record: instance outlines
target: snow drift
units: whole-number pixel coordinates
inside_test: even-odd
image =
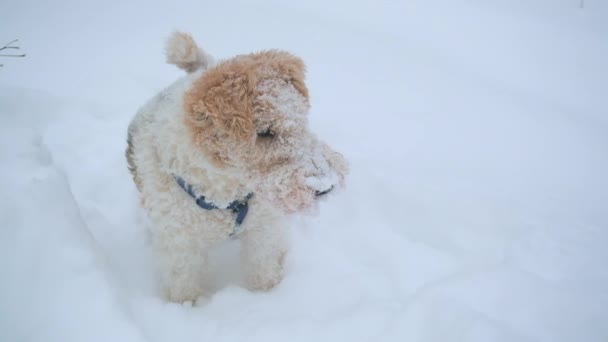
[[[12,2],[4,7],[9,16],[1,25],[4,39],[19,38],[27,58],[4,60],[0,75],[0,156],[2,164],[0,207],[0,340],[5,341],[340,341],[579,341],[608,340],[608,269],[604,266],[608,236],[608,134],[608,108],[605,104],[608,6],[600,1],[587,1],[581,10],[578,1],[437,1],[327,3],[314,1],[288,4],[279,1],[203,3]],[[163,62],[163,39],[174,29],[190,30],[212,55],[221,57],[268,48],[292,50],[307,62],[312,103],[311,125],[320,136],[345,154],[353,167],[347,190],[326,203],[317,217],[299,220],[291,231],[293,247],[284,281],[269,293],[251,293],[242,288],[232,244],[217,252],[217,294],[192,306],[160,301],[149,261],[145,224],[123,157],[127,124],[138,106],[181,74]]]

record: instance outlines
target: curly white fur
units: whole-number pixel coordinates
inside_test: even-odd
[[[194,87],[194,82],[207,76],[200,62],[198,70],[182,78],[156,96],[140,109],[129,127],[129,145],[127,157],[141,196],[142,204],[151,219],[153,248],[166,297],[172,301],[194,300],[207,292],[204,279],[208,277],[207,252],[210,247],[227,239],[234,229],[235,215],[229,210],[205,210],[197,206],[189,195],[175,183],[174,175],[178,175],[219,207],[224,207],[234,200],[243,198],[250,192],[256,193],[249,203],[249,212],[243,223],[243,231],[238,237],[242,243],[242,261],[250,289],[269,289],[281,281],[283,274],[283,261],[288,248],[285,232],[285,218],[288,213],[304,210],[314,204],[314,192],[326,190],[341,183],[347,168],[344,159],[308,131],[306,114],[308,110],[308,100],[288,82],[278,79],[268,79],[259,82],[256,100],[268,104],[265,111],[255,115],[255,123],[262,126],[271,123],[273,128],[282,131],[272,141],[260,138],[256,140],[254,132],[250,142],[235,142],[227,138],[221,141],[231,158],[231,166],[218,165],[204,147],[197,144],[197,136],[188,122],[189,113],[184,110],[184,94]],[[182,48],[178,44],[175,48],[169,47],[168,55],[178,56]],[[205,134],[217,133],[215,126],[205,129]]]

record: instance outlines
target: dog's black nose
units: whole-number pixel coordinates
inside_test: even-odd
[[[315,196],[318,197],[326,194],[333,190],[334,186],[332,185],[330,188],[322,191],[315,191]]]

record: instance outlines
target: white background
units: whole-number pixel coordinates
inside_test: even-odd
[[[601,0],[587,0],[583,9],[576,0],[466,0],[245,2],[232,0],[223,2],[143,1],[15,1],[1,5],[0,44],[16,38],[27,58],[0,58],[0,87],[0,341],[604,341],[608,341],[608,125],[608,4]],[[217,252],[217,292],[213,297],[184,305],[161,301],[151,268],[144,216],[124,160],[126,126],[140,105],[183,74],[163,60],[164,39],[175,29],[191,32],[203,48],[219,59],[268,48],[282,48],[301,56],[307,64],[312,101],[311,125],[318,135],[346,156],[352,166],[346,190],[331,197],[315,217],[296,220],[291,230],[292,244],[285,280],[269,293],[252,293],[241,287],[234,243]]]

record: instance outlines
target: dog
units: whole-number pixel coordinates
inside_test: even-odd
[[[309,95],[305,80],[305,65],[301,59],[287,52],[271,50],[241,55],[217,62],[197,45],[191,35],[175,31],[168,40],[166,50],[167,62],[185,70],[187,74],[147,102],[137,113],[129,125],[126,155],[128,166],[150,221],[151,244],[164,294],[169,301],[179,302],[192,301],[210,294],[204,285],[209,276],[208,252],[211,247],[232,238],[241,241],[241,257],[247,285],[251,290],[269,290],[280,282],[284,273],[284,259],[288,250],[286,228],[288,215],[306,211],[316,206],[317,199],[338,188],[343,187],[348,165],[345,158],[316,137],[308,128]]]

